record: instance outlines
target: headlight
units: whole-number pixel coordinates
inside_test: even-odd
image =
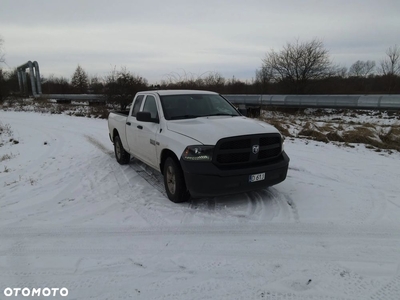
[[[187,161],[211,161],[213,152],[214,146],[195,145],[193,146],[188,146],[184,151],[182,155],[182,158]]]

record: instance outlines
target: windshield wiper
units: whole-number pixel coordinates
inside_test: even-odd
[[[170,120],[185,119],[196,118],[201,116],[195,115],[182,115],[180,116],[176,116],[170,117]]]
[[[237,115],[226,113],[214,113],[216,114],[211,114],[205,115],[202,117],[215,116],[230,116],[234,117],[235,116],[239,116]]]

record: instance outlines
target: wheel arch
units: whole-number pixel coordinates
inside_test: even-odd
[[[112,138],[114,143],[114,138],[117,136],[119,136],[119,133],[117,129],[115,128],[114,127]]]
[[[164,170],[164,166],[165,162],[168,157],[171,157],[176,160],[180,167],[180,163],[179,160],[177,156],[172,150],[168,149],[163,149],[161,153],[160,160],[160,170],[163,175]]]

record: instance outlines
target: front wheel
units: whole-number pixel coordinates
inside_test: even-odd
[[[191,197],[186,187],[182,171],[177,160],[173,159],[172,157],[168,157],[165,162],[163,171],[165,188],[169,199],[173,202],[178,203],[187,201]]]
[[[124,164],[128,164],[130,160],[130,155],[123,147],[121,140],[119,136],[115,136],[114,139],[114,146],[115,156],[118,163],[122,165]]]

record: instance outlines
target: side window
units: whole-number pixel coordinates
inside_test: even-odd
[[[137,117],[136,116],[136,115],[139,110],[143,100],[144,96],[145,95],[140,95],[136,98],[132,111],[131,116]]]
[[[148,95],[146,98],[144,106],[142,111],[145,112],[150,112],[153,119],[158,118],[158,113],[157,109],[156,102],[155,98],[152,96]]]

